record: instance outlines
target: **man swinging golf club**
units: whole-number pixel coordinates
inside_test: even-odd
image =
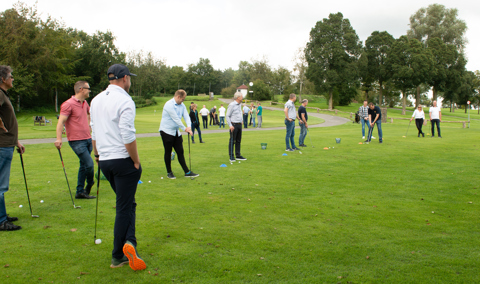
[[[373,102],[369,102],[369,108],[368,112],[369,120],[370,125],[369,134],[366,141],[364,142],[371,142],[373,131],[375,124],[376,124],[378,131],[379,139],[379,143],[383,143],[383,135],[381,125],[381,111],[379,107],[374,105]]]
[[[131,73],[127,67],[121,64],[114,64],[108,69],[107,74],[110,84],[107,89],[96,96],[91,103],[91,113],[92,141],[95,158],[100,168],[116,195],[116,214],[114,228],[114,235],[111,268],[116,268],[128,263],[133,270],[142,270],[146,268],[146,264],[137,253],[136,246],[137,246],[135,226],[136,214],[136,207],[135,196],[138,183],[142,172],[137,147],[134,124],[135,114],[135,104],[128,92],[131,85],[131,76],[137,76]]]
[[[176,178],[173,173],[171,167],[171,159],[172,147],[176,152],[178,157],[178,161],[182,167],[182,168],[185,173],[185,177],[193,178],[199,176],[199,175],[192,172],[187,166],[185,160],[183,146],[183,139],[180,130],[181,129],[193,137],[193,134],[190,127],[191,123],[190,117],[185,105],[183,103],[186,97],[186,92],[180,89],[175,92],[174,97],[165,103],[162,114],[162,117],[159,130],[164,146],[164,159],[167,171],[167,178],[174,179]],[[188,127],[185,127],[181,121],[182,116]]]
[[[75,198],[78,199],[92,199],[96,196],[90,196],[91,189],[94,184],[94,164],[91,157],[92,147],[92,142],[90,125],[90,106],[86,100],[89,96],[90,92],[90,87],[87,81],[77,81],[74,86],[75,95],[62,104],[56,130],[56,135],[57,139],[54,143],[57,149],[60,150],[62,146],[62,133],[64,124],[69,145],[78,157],[80,162]],[[86,188],[85,181],[87,182]]]
[[[11,231],[21,229],[21,226],[14,225],[12,222],[17,221],[18,217],[11,217],[7,215],[4,196],[4,193],[8,191],[9,187],[9,182],[11,163],[13,156],[14,148],[17,147],[20,154],[24,154],[25,150],[24,146],[18,141],[18,125],[14,110],[8,95],[7,90],[13,87],[13,82],[12,69],[8,66],[0,65],[0,147],[0,231]]]

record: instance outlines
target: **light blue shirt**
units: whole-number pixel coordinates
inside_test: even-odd
[[[247,106],[244,106],[243,108],[243,112],[244,114],[248,114],[250,110]]]
[[[182,117],[187,125],[191,125],[191,121],[187,111],[186,107],[183,103],[179,104],[176,103],[174,97],[172,99],[166,102],[163,109],[161,123],[160,121],[160,126],[159,131],[163,131],[165,133],[173,136],[177,136],[177,131],[181,136],[180,128],[184,132],[186,128],[181,121]]]

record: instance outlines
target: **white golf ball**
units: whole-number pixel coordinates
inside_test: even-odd
[[[163,177],[160,178],[163,179]]]
[[[303,154],[301,153],[303,152],[299,151],[300,154]]]
[[[95,242],[95,244],[101,244],[102,243],[101,239],[96,239]]]
[[[151,183],[151,181],[148,182]]]
[[[239,163],[241,163],[240,160]]]
[[[50,181],[47,182],[50,183]]]
[[[41,200],[40,203],[44,203],[44,200]]]
[[[19,205],[19,208],[22,208],[23,206],[24,205]]]
[[[233,164],[232,161],[231,164]]]

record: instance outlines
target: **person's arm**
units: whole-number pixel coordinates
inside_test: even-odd
[[[418,110],[415,110],[410,120],[410,122],[413,120],[417,111]]]
[[[134,141],[128,144],[125,144],[125,146],[130,157],[134,163],[135,168],[138,169],[139,169],[140,165],[139,155],[138,155],[136,139]]]
[[[288,107],[285,107],[284,111],[285,115],[285,119],[287,119],[288,121],[292,121],[291,120],[288,116]]]
[[[92,140],[92,146],[94,154],[95,160],[98,164],[99,160],[99,156],[98,151],[96,147],[96,140]]]
[[[17,151],[21,154],[23,154],[25,152],[25,148],[20,142],[19,140],[17,143]]]
[[[4,123],[1,117],[0,118],[0,128],[4,130],[5,132],[9,132],[8,131],[5,127]]]
[[[440,123],[442,119],[442,115],[440,110],[439,112],[439,119]]]
[[[431,121],[432,120],[431,115],[431,109],[429,109],[429,120]]]
[[[303,124],[304,123],[306,128],[308,128],[308,126],[307,121],[305,117],[305,113],[301,113],[301,117],[302,115],[301,120],[302,122],[303,120]]]
[[[57,125],[56,130],[56,140],[54,143],[54,144],[57,149],[61,149],[62,145],[62,136],[63,128],[65,123],[68,118],[68,116],[60,114]],[[89,125],[90,123],[90,118],[89,120]]]
[[[184,106],[183,116],[184,120],[187,125],[187,126],[184,131],[188,133],[189,135],[193,136],[193,134],[191,130],[191,122],[190,117],[187,112],[186,106],[182,105]],[[183,127],[183,124],[182,125]]]
[[[231,121],[231,117],[233,112],[233,106],[231,105],[227,108],[226,115],[226,119],[227,123],[229,126],[231,132],[233,132],[234,128]]]
[[[181,120],[178,116],[173,105],[167,105],[167,103],[164,107],[164,111],[167,113],[177,126],[181,128],[183,130],[181,131],[186,131],[186,127],[183,124]],[[185,122],[187,122],[187,120],[184,115]],[[185,115],[186,109],[186,108],[185,108],[184,113]],[[189,121],[189,118],[188,119]]]

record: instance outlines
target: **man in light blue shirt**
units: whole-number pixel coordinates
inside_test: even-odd
[[[185,177],[197,177],[198,175],[189,170],[185,162],[183,146],[183,139],[180,130],[187,132],[189,135],[193,135],[190,127],[185,127],[181,121],[182,117],[187,125],[191,125],[191,121],[185,105],[183,103],[186,97],[186,92],[183,90],[177,90],[173,98],[165,103],[162,114],[162,118],[159,130],[164,146],[165,151],[164,155],[164,159],[167,170],[167,177],[171,179],[176,179],[171,169],[171,158],[172,148],[176,151],[179,162],[185,173]]]
[[[248,128],[248,115],[250,111],[250,109],[246,106],[248,105],[244,104],[243,111],[243,120],[244,128]]]

